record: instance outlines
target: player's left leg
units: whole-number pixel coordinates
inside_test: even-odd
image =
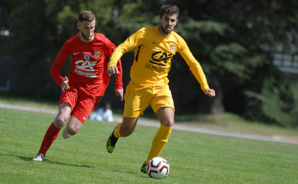
[[[164,86],[159,88],[157,86],[154,90],[155,95],[151,103],[152,108],[156,114],[161,124],[160,127],[155,136],[152,143],[151,149],[146,160],[141,168],[141,172],[146,172],[146,165],[149,161],[151,158],[159,156],[162,151],[167,143],[174,123],[174,103],[172,97],[171,92],[168,86]]]
[[[83,123],[77,118],[74,116],[72,116],[69,121],[63,132],[63,138],[67,139],[68,138],[73,135],[77,134],[79,131]]]
[[[156,134],[153,140],[151,149],[149,153],[147,158],[146,163],[151,159],[160,155],[160,154],[167,143],[171,132],[174,121],[174,110],[171,108],[165,107],[167,108],[162,108],[158,110],[156,114],[159,119],[161,124],[159,129]]]
[[[159,129],[156,134],[152,142],[152,146],[147,158],[147,160],[146,160],[141,168],[141,172],[147,173],[146,172],[146,164],[154,157],[158,157],[167,143],[171,132],[174,121],[174,110],[171,108],[165,107],[167,108],[160,108],[156,113],[156,114],[159,119],[161,124]]]
[[[76,104],[76,105],[72,111],[70,120],[69,121],[67,125],[63,131],[63,138],[67,139],[67,138],[78,133],[81,127],[88,118],[88,117],[92,111],[96,106],[98,103],[100,99],[99,97],[95,97],[89,94],[80,91],[80,95]]]

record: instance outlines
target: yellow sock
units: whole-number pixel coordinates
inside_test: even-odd
[[[120,133],[120,128],[122,124],[123,123],[119,123],[114,131],[114,136],[117,138],[122,137]]]
[[[154,158],[152,157],[156,157],[160,154],[167,143],[168,141],[168,139],[171,133],[172,127],[168,127],[161,124],[161,125],[155,136],[153,140],[151,149],[148,155],[147,159],[145,163],[148,163],[150,159]]]

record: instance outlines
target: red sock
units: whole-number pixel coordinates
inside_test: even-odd
[[[51,145],[54,141],[58,135],[60,131],[60,129],[56,128],[53,123],[49,126],[49,127],[46,133],[45,134],[44,138],[43,140],[39,151],[38,154],[42,153],[45,156],[47,152]]]

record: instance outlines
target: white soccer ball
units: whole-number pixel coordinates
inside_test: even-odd
[[[147,164],[147,175],[148,173],[149,177],[159,179],[166,178],[168,176],[170,169],[169,163],[163,158],[161,157],[153,157]]]

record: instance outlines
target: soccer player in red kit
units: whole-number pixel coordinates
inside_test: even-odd
[[[99,102],[101,96],[103,96],[108,85],[109,81],[109,76],[107,72],[108,57],[111,56],[116,47],[113,43],[102,34],[94,32],[96,20],[95,19],[95,15],[90,11],[85,11],[79,14],[77,26],[80,32],[65,42],[52,66],[50,71],[53,78],[56,83],[62,90],[59,102],[59,110],[57,116],[46,132],[39,151],[37,155],[32,159],[35,161],[43,161],[47,151],[58,135],[62,127],[67,123],[67,125],[63,132],[63,137],[67,138],[71,135],[75,135],[79,130],[89,115]],[[118,72],[115,79],[115,94],[120,97],[121,101],[123,100],[122,68],[120,59],[117,63]],[[60,70],[69,55],[72,55],[72,62],[70,71],[67,77],[61,77]],[[67,121],[70,115],[71,116],[68,122]]]

